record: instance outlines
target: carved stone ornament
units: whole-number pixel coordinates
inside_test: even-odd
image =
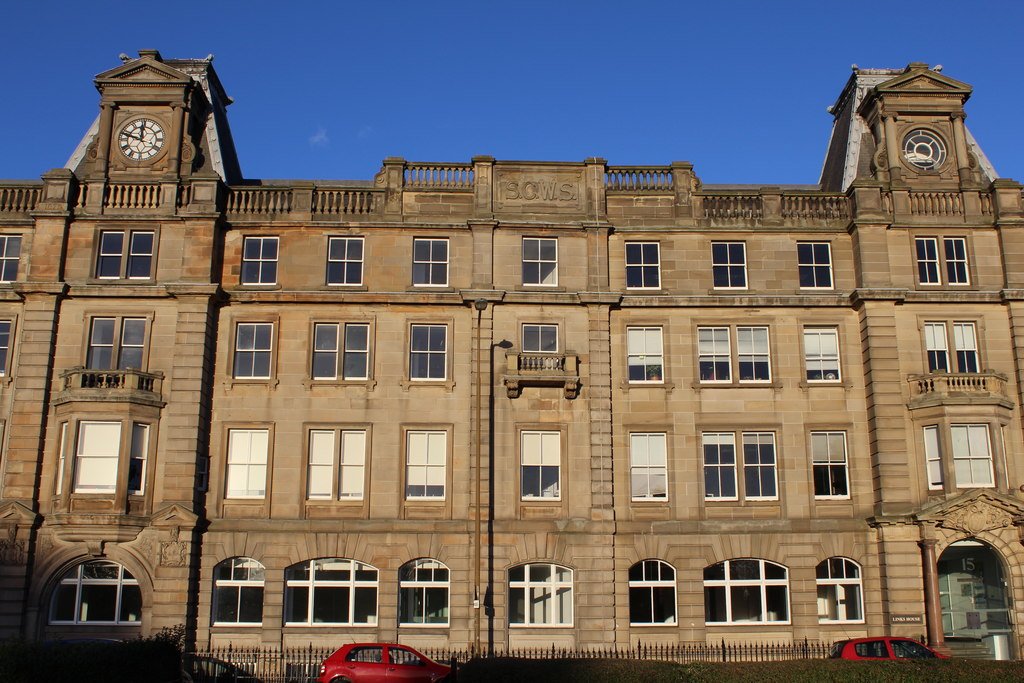
[[[189,142],[187,141],[183,143],[181,153],[181,160],[184,162],[191,162],[195,155],[195,147]]]
[[[17,539],[17,527],[11,524],[5,538],[0,539],[0,565],[21,565],[25,563],[26,559],[25,542]]]
[[[959,530],[973,536],[985,531],[1010,527],[1013,522],[1012,516],[1006,511],[993,506],[983,501],[975,501],[954,510],[940,523],[943,528]]]
[[[160,548],[160,563],[162,566],[175,567],[184,567],[187,563],[187,553],[188,547],[186,543],[177,541],[166,543],[161,543]]]

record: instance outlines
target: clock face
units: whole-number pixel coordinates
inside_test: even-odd
[[[935,134],[925,130],[918,129],[908,133],[903,142],[903,154],[908,163],[923,170],[935,170],[943,164],[946,158],[946,149],[942,140]]]
[[[133,120],[124,126],[118,135],[118,145],[123,155],[132,161],[143,161],[153,158],[163,147],[165,136],[162,126],[154,120],[143,118]]]

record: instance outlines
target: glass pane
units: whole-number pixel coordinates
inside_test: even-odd
[[[115,613],[117,594],[117,585],[83,585],[81,589],[81,601],[79,615],[79,620],[85,622],[115,622]]]
[[[137,622],[141,621],[142,602],[141,592],[138,586],[130,585],[122,586],[121,604],[120,608],[119,621],[124,622]]]
[[[314,590],[312,623],[342,623],[347,621],[348,615],[349,587],[331,587],[317,586]]]
[[[240,589],[239,608],[239,621],[245,623],[260,623],[262,620],[262,611],[264,590],[262,586],[259,587],[244,587]]]
[[[214,622],[235,623],[239,621],[238,601],[240,588],[236,587],[221,587],[219,586],[215,588]]]
[[[355,595],[353,619],[353,623],[375,624],[377,620],[376,613],[377,588],[357,587],[355,590]]]

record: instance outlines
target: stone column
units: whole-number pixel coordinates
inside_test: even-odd
[[[881,112],[885,137],[885,146],[890,178],[890,182],[896,183],[902,180],[902,170],[899,160],[899,148],[900,144],[896,134],[895,124],[893,116],[884,112]]]
[[[919,542],[922,553],[922,561],[925,601],[925,611],[928,646],[935,648],[944,648],[945,644],[943,631],[937,561],[935,550],[936,539],[924,539]]]
[[[969,159],[969,154],[966,139],[964,120],[965,116],[963,112],[957,112],[952,115],[954,146],[957,159],[957,163],[959,178],[962,185],[970,184],[972,180]]]

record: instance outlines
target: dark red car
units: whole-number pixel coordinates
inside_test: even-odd
[[[326,659],[320,667],[319,683],[442,683],[448,680],[451,670],[448,666],[434,662],[413,648],[402,645],[382,643],[354,643],[343,646]]]
[[[949,659],[946,655],[936,652],[918,641],[907,638],[886,636],[882,637],[860,638],[835,642],[830,651],[830,658],[857,660],[888,660],[911,659]]]

